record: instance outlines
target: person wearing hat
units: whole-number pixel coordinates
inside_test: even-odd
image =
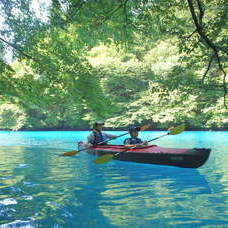
[[[104,142],[109,139],[114,139],[118,136],[107,134],[102,132],[102,129],[105,123],[101,121],[97,121],[93,124],[93,128],[91,133],[87,138],[87,144],[98,145],[107,145],[107,142]]]
[[[143,145],[147,145],[147,141],[142,141],[139,137],[138,139],[138,134],[139,128],[134,126],[129,128],[129,133],[131,137],[130,138],[126,138],[124,141],[124,145],[135,145],[139,144]]]

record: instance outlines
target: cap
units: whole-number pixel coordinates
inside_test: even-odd
[[[140,131],[140,127],[135,126],[131,126],[128,131],[131,132],[136,131]]]
[[[104,125],[106,123],[103,121],[96,121],[93,123],[93,127],[97,126],[98,125]]]

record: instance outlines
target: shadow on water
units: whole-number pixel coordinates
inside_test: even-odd
[[[128,163],[117,161],[115,161],[115,171],[119,173],[120,176],[125,176],[128,181],[138,183],[145,181],[158,182],[162,182],[167,183],[167,187],[170,187],[170,190],[178,192],[185,192],[189,189],[193,189],[194,187],[194,192],[198,194],[210,194],[211,192],[209,185],[204,175],[201,175],[197,169],[183,168],[169,166],[153,165],[142,164],[132,163]]]
[[[138,227],[148,225],[162,225],[166,224],[165,220],[161,223],[162,212],[166,211],[167,216],[171,218],[177,206],[179,207],[179,211],[176,216],[181,216],[180,211],[186,207],[185,203],[193,195],[207,195],[211,193],[211,191],[207,181],[204,176],[194,169],[187,169],[165,166],[140,164],[117,161],[113,161],[105,165],[97,166],[93,165],[90,171],[94,173],[93,177],[100,187],[98,192],[92,188],[91,193],[97,192],[97,204],[103,215],[109,219],[110,223],[119,227]],[[95,177],[99,174],[100,178]],[[89,158],[92,160],[93,155]]]

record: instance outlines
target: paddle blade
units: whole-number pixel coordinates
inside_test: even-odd
[[[62,154],[59,156],[72,156],[78,153],[80,151],[73,150],[71,151],[69,151]]]
[[[112,160],[113,159],[113,155],[111,154],[105,154],[107,155],[103,155],[97,158],[93,161],[95,164],[101,164],[106,163]]]
[[[172,127],[168,130],[170,131],[169,134],[170,135],[175,135],[180,133],[184,131],[185,129],[185,125],[183,124],[181,125],[180,125],[176,127]]]
[[[142,131],[148,129],[150,126],[150,124],[146,124],[140,127],[140,131]]]

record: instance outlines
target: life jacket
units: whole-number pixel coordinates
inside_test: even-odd
[[[95,140],[91,143],[94,145],[98,145],[96,144],[103,145],[107,145],[107,143],[99,143],[102,142],[107,139],[106,138],[103,134],[104,133],[93,131],[94,139]]]
[[[132,145],[139,144],[143,143],[141,139],[139,138],[128,138],[124,140],[124,144],[127,144],[125,143]]]

